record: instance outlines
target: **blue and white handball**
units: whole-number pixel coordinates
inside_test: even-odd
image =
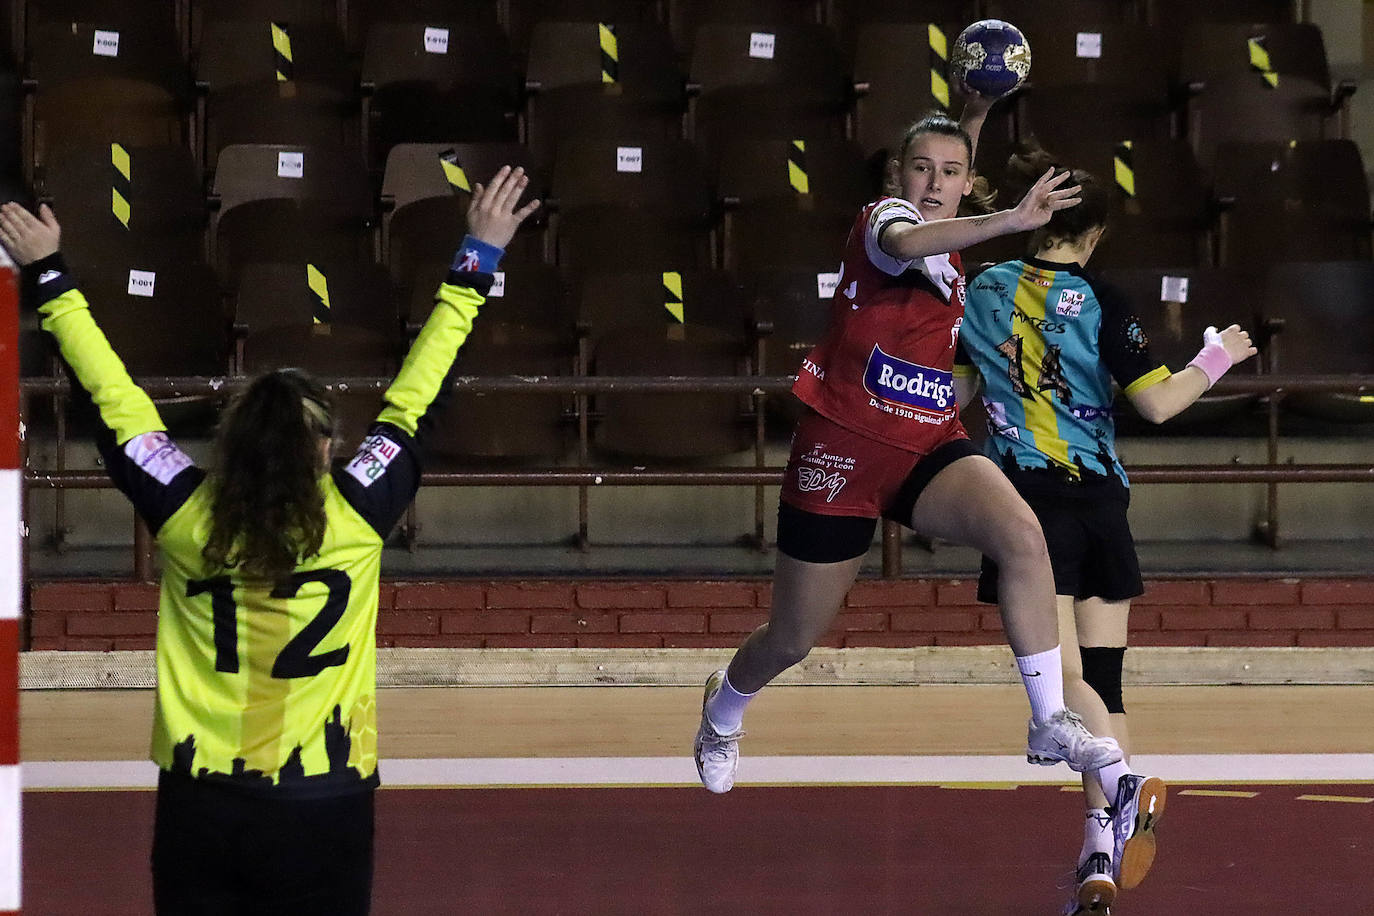
[[[1028,41],[1019,29],[1007,22],[996,19],[985,19],[970,24],[957,37],[949,59],[952,78],[956,81],[962,80],[969,88],[986,98],[997,98],[1018,88],[1029,75],[1031,63],[1031,51]]]

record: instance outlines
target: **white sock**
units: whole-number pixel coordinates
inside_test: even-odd
[[[741,694],[732,687],[727,674],[723,677],[720,689],[706,702],[707,717],[718,734],[730,735],[740,730],[745,709],[749,702],[757,693]]]
[[[1044,722],[1061,709],[1065,708],[1061,652],[1060,646],[1056,645],[1053,649],[1025,657],[1017,656],[1016,660],[1029,699],[1033,720],[1038,724]]]
[[[1087,811],[1085,817],[1083,843],[1079,858],[1080,864],[1086,861],[1090,855],[1101,852],[1110,855],[1114,847],[1114,835],[1110,816],[1104,808],[1094,808]]]
[[[1096,770],[1095,774],[1107,798],[1109,806],[1115,804],[1119,778],[1132,773],[1129,765],[1124,759]]]

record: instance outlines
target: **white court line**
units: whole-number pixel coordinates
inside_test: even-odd
[[[381,764],[383,785],[458,787],[500,786],[695,785],[698,779],[690,757],[579,757],[575,758],[494,758],[384,759]],[[760,756],[741,759],[739,784],[919,784],[966,783],[1069,784],[1079,779],[1064,767],[1029,766],[1020,756]],[[1340,783],[1374,781],[1374,754],[1312,754],[1308,755],[1138,755],[1132,760],[1135,769],[1176,783],[1317,782]],[[26,762],[22,764],[24,789],[74,789],[151,788],[157,784],[157,768],[147,761],[92,761],[88,762]]]

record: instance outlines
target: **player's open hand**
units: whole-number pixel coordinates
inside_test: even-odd
[[[1253,345],[1249,334],[1238,325],[1234,324],[1218,332],[1214,327],[1207,328],[1204,333],[1204,340],[1205,344],[1219,343],[1226,351],[1231,360],[1232,366],[1236,365],[1257,354],[1257,348]]]
[[[1032,230],[1044,225],[1049,221],[1054,212],[1074,206],[1081,202],[1081,198],[1077,196],[1081,190],[1081,184],[1065,188],[1060,187],[1071,173],[1067,170],[1055,174],[1053,166],[1035,183],[1013,210],[1020,230]]]
[[[0,206],[0,241],[11,256],[22,267],[40,260],[58,251],[60,243],[60,227],[48,204],[42,204],[37,217],[18,203],[10,202]]]
[[[469,233],[475,238],[499,248],[505,248],[511,240],[520,224],[540,206],[540,201],[534,199],[516,211],[515,206],[528,183],[528,177],[523,168],[503,166],[492,179],[489,185],[475,184],[467,215]]]

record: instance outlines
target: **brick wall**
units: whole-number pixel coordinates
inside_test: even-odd
[[[765,619],[772,588],[767,580],[688,581],[394,581],[382,583],[378,644],[405,647],[733,647]],[[1374,578],[1357,579],[1242,579],[1150,581],[1145,595],[1134,602],[1131,615],[1131,644],[1165,646],[1374,646]],[[835,647],[994,644],[1003,640],[996,610],[975,602],[973,580],[863,580],[852,589],[843,612],[820,644]],[[154,646],[157,586],[109,581],[33,582],[30,587],[31,648],[81,650],[146,649]]]

